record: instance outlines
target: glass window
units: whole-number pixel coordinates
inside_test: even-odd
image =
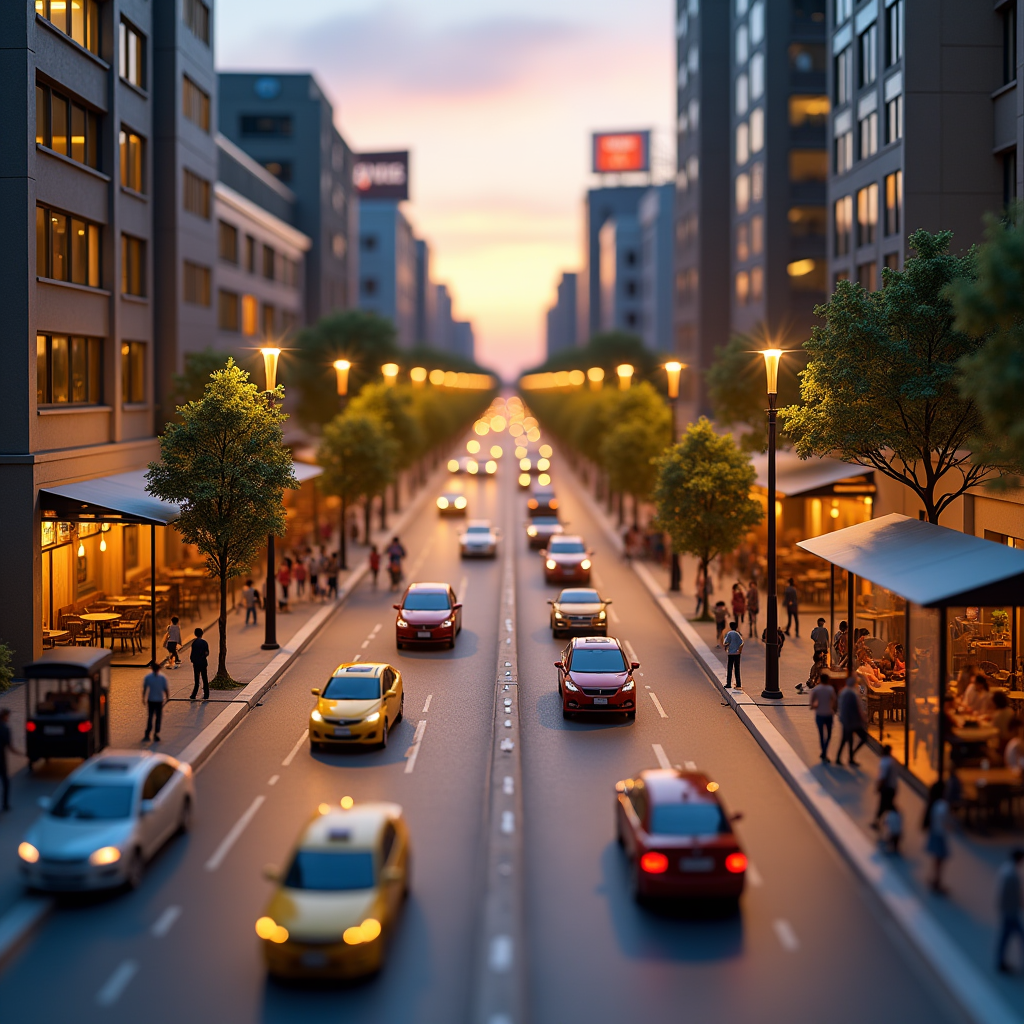
[[[820,127],[826,124],[829,111],[829,104],[828,97],[823,95],[790,95],[789,100],[789,122],[791,127],[799,127],[807,125],[815,127]]]
[[[806,291],[824,291],[826,279],[826,264],[824,260],[807,258],[790,262],[787,266],[787,274],[789,278],[791,287],[797,290]]]
[[[886,16],[887,29],[886,48],[886,65],[891,66],[897,63],[903,56],[904,10],[904,0],[896,0],[888,9]],[[1015,12],[1015,5],[1010,5],[1008,11]]]
[[[758,162],[751,167],[751,202],[759,202],[763,199],[764,189],[764,163]]]
[[[262,250],[263,278],[273,281],[275,278],[275,273],[276,253],[274,249],[264,243]]]
[[[878,116],[877,111],[873,111],[859,121],[860,159],[865,159],[875,154],[878,149]]]
[[[273,338],[275,335],[276,319],[276,306],[264,302],[262,310],[262,333],[265,338]]]
[[[824,182],[827,177],[827,153],[823,150],[812,150],[794,149],[789,152],[789,167],[790,181],[794,183],[809,182]]]
[[[373,854],[368,851],[356,851],[336,852],[310,849],[298,851],[287,873],[283,884],[285,888],[318,891],[341,891],[370,889],[375,885],[374,877]]]
[[[763,268],[759,265],[750,268],[750,293],[752,302],[763,298],[763,285],[764,279]]]
[[[751,113],[749,121],[750,125],[750,149],[751,153],[758,153],[764,148],[764,111],[763,107],[756,107]]]
[[[569,672],[596,673],[621,673],[627,670],[627,665],[622,651],[615,647],[577,647],[572,652],[569,668]]]
[[[47,86],[36,84],[36,142],[88,166],[98,168],[98,149],[99,115],[72,101],[66,96],[52,90]]]
[[[50,272],[48,276],[56,280],[67,281],[69,276],[68,227],[68,219],[66,215],[55,211],[49,211],[50,248]]]
[[[420,611],[447,611],[451,608],[447,592],[415,591],[407,593],[402,603],[403,610]]]
[[[146,244],[144,240],[122,233],[122,294],[141,297],[145,295],[146,269],[145,271]]]
[[[683,836],[711,835],[729,831],[728,826],[720,809],[717,804],[690,803],[680,802],[679,803],[653,804],[651,810],[649,832],[653,834]]]
[[[897,141],[903,137],[903,94],[895,97],[886,104],[886,143]]]
[[[195,37],[208,46],[210,42],[210,8],[201,0],[183,0],[182,10],[184,23]]]
[[[748,174],[745,173],[737,175],[735,185],[735,200],[736,212],[742,214],[747,212],[749,208],[750,198],[750,179]]]
[[[1001,15],[1002,19],[1003,47],[1002,54],[1002,79],[1004,85],[1016,80],[1017,75],[1017,25],[1016,2],[1005,5]],[[899,8],[902,8],[902,0],[900,0]],[[900,37],[902,45],[902,31]]]
[[[750,256],[750,239],[749,241],[750,230],[749,223],[742,222],[737,225],[736,234],[736,259],[740,262],[744,262],[748,260]]]
[[[834,64],[835,72],[835,101],[837,106],[841,106],[851,100],[853,92],[853,56],[851,47],[847,47],[835,56]]]
[[[323,692],[323,698],[333,700],[364,700],[377,699],[381,697],[381,681],[376,675],[352,674],[346,674],[331,676]]]
[[[238,231],[236,227],[224,221],[218,221],[218,250],[221,260],[237,265],[239,256],[238,249]]]
[[[205,132],[209,133],[211,129],[210,108],[210,96],[186,75],[183,75],[182,88],[182,100],[184,117]]]
[[[145,72],[145,38],[137,29],[122,19],[119,28],[119,72],[121,79],[140,89],[145,89],[146,85]]]
[[[838,175],[850,170],[853,165],[853,135],[852,130],[839,135],[835,139],[835,168]]]
[[[746,271],[740,271],[735,276],[735,292],[738,305],[746,305],[749,300],[750,283],[749,278],[749,273]]]
[[[69,130],[69,110],[70,104],[67,98],[57,93],[51,93],[51,148],[56,152],[70,157],[68,134]]]
[[[790,238],[795,239],[823,239],[826,232],[826,217],[825,206],[792,206],[788,211],[787,216]]]
[[[78,218],[69,218],[66,214],[43,207],[37,207],[36,221],[37,275],[56,280],[67,281],[92,287],[100,287],[100,227]]]
[[[857,275],[858,283],[867,291],[872,292],[877,290],[877,265],[875,261],[869,261],[857,266]]]
[[[245,268],[250,273],[255,273],[256,249],[256,240],[248,234],[245,238]]]
[[[71,784],[61,793],[49,810],[48,814],[54,817],[81,820],[113,820],[127,818],[131,813],[133,798],[133,787],[129,785],[105,785]]]
[[[836,26],[841,25],[846,19],[850,17],[852,13],[854,0],[835,0],[835,22]]]
[[[36,144],[46,146],[50,146],[50,131],[49,90],[44,86],[36,84]]]
[[[878,186],[876,182],[857,191],[857,242],[858,246],[873,244],[877,241],[878,211]]]
[[[239,311],[239,294],[221,289],[218,294],[218,326],[221,330],[237,332],[240,326]]]
[[[749,23],[750,41],[752,45],[757,45],[764,37],[765,20],[764,15],[764,0],[757,0],[751,6],[749,18]]]
[[[741,116],[745,114],[749,107],[749,81],[748,77],[745,73],[737,76],[736,83],[736,97],[735,101],[736,113]]]
[[[736,30],[735,39],[735,62],[737,66],[741,66],[745,64],[749,56],[749,40],[748,29],[745,24],[741,24]]]
[[[258,317],[258,302],[254,295],[242,295],[241,304],[241,325],[242,333],[248,336],[256,335],[258,327],[257,321]]]
[[[736,142],[735,147],[736,163],[741,166],[749,160],[750,153],[749,146],[749,128],[747,122],[743,122],[736,127]]]
[[[834,252],[836,256],[848,255],[852,247],[853,228],[852,219],[852,196],[844,196],[835,201],[834,208],[834,237],[835,241]]]
[[[859,76],[859,87],[866,87],[877,80],[877,24],[873,24],[859,36],[859,51],[860,55]]]
[[[211,305],[211,273],[209,268],[186,260],[183,266],[183,282],[184,302],[192,304],[207,307]]]
[[[756,215],[751,218],[751,250],[753,255],[758,255],[762,253],[764,248],[764,218],[760,215]]]
[[[293,132],[292,117],[284,115],[240,115],[240,126],[241,134],[247,136],[267,136],[290,137]]]
[[[183,168],[183,208],[194,215],[206,220],[210,219],[211,202],[211,191],[210,182],[196,174],[187,168]]]
[[[689,126],[691,131],[695,131],[699,128],[700,112],[700,104],[698,98],[691,98],[687,107]]]
[[[903,172],[899,170],[886,176],[885,181],[885,198],[886,204],[885,227],[885,235],[890,236],[899,234],[901,230],[903,197]]]
[[[123,404],[137,404],[146,402],[146,356],[147,346],[145,342],[127,341],[122,343],[121,351],[122,397]]]
[[[754,100],[759,99],[764,93],[765,84],[764,79],[764,55],[761,51],[752,55],[749,65],[750,99]]]
[[[102,339],[55,335],[37,335],[37,402],[42,405],[61,404],[98,404],[102,398]]]
[[[79,44],[95,54],[99,55],[100,23],[100,7],[97,0],[74,0],[70,3],[66,0],[35,0],[35,12]]]
[[[550,553],[563,554],[586,554],[586,548],[584,544],[580,541],[559,540],[553,539],[550,543],[548,549]]]
[[[144,141],[140,136],[129,129],[123,127],[119,134],[120,166],[121,185],[140,193],[145,191],[143,154],[144,148]]]
[[[75,218],[70,219],[70,275],[72,283],[86,284],[88,279],[88,243],[87,226],[85,222]]]

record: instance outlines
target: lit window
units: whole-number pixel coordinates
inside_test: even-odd
[[[858,246],[873,244],[877,241],[878,213],[878,186],[876,182],[857,191],[857,242]]]
[[[144,150],[145,142],[141,137],[127,128],[123,128],[119,134],[120,172],[121,186],[142,194],[145,190],[144,167]]]
[[[844,196],[834,202],[834,236],[835,240],[834,251],[836,256],[848,255],[852,247],[853,218],[852,213],[852,196]]]
[[[698,99],[693,98],[689,101],[688,108],[688,117],[690,130],[695,131],[699,128],[700,105]]]
[[[736,128],[736,163],[741,166],[745,164],[749,159],[750,154],[749,147],[749,130],[747,122],[743,122]]]
[[[764,111],[763,107],[757,107],[751,112],[750,119],[750,149],[751,153],[756,153],[761,151],[764,146]]]
[[[122,234],[122,294],[140,297],[145,295],[146,271],[146,241],[126,234]]]
[[[98,155],[100,128],[100,116],[45,85],[36,84],[36,143],[93,168],[98,168]]]
[[[101,229],[98,225],[47,207],[36,206],[37,276],[93,287],[101,287]]]
[[[70,4],[65,0],[35,0],[35,12],[83,47],[98,55],[100,51],[100,9],[97,0],[76,0]]]
[[[744,173],[737,175],[735,185],[735,200],[736,212],[742,214],[748,212],[750,201],[750,178],[748,174]]]
[[[885,198],[886,204],[885,227],[885,235],[890,236],[900,234],[902,219],[903,191],[903,173],[900,169],[886,176],[885,181]]]
[[[764,277],[763,268],[759,265],[753,267],[750,272],[750,292],[752,300],[758,300],[762,298]]]
[[[897,0],[888,8],[887,17],[886,64],[890,66],[897,63],[903,57],[904,9],[904,0]],[[1008,9],[1015,15],[1015,4]]]
[[[209,268],[185,260],[183,267],[183,280],[184,302],[192,304],[207,307],[211,306],[211,273]]]
[[[102,401],[102,380],[103,344],[102,339],[41,334],[37,336],[37,401],[38,405],[97,404]]]
[[[740,271],[735,276],[735,289],[736,299],[739,305],[746,305],[749,299],[750,283],[748,271]]]
[[[749,81],[748,77],[745,73],[739,75],[736,80],[736,113],[742,116],[747,112],[749,105]]]
[[[764,191],[764,163],[758,162],[751,167],[751,201],[756,203],[763,199]]]
[[[256,334],[258,329],[258,302],[255,296],[247,295],[242,295],[241,304],[241,328],[244,335],[251,336]]]
[[[840,106],[850,101],[853,91],[853,55],[851,47],[847,47],[835,56],[835,88],[836,92],[835,99],[836,105]]]
[[[886,105],[886,143],[897,141],[903,137],[903,98],[902,94],[888,101]]]
[[[835,168],[837,174],[845,173],[853,167],[853,134],[851,130],[838,135],[835,139]]]
[[[140,89],[145,89],[145,38],[133,27],[126,22],[122,20],[119,27],[119,71],[121,79]]]
[[[737,27],[735,38],[735,63],[739,66],[745,64],[749,56],[749,39],[747,26],[744,24]]]
[[[764,93],[764,57],[763,53],[759,52],[752,55],[749,65],[750,97],[753,101],[759,99]]]
[[[826,123],[829,111],[828,97],[823,95],[791,95],[789,99],[789,122],[791,127],[799,127],[807,125],[817,127],[822,126]]]
[[[807,182],[825,182],[827,178],[827,154],[825,150],[807,149],[794,149],[789,152],[789,163],[790,181],[794,183]]]
[[[878,152],[878,116],[877,111],[873,111],[859,121],[860,159],[866,159]]]
[[[863,88],[873,83],[877,78],[877,44],[878,36],[876,24],[872,24],[859,38],[860,63],[859,86]]]
[[[787,266],[787,273],[791,287],[803,291],[825,291],[826,265],[824,260],[806,258],[790,262]]]
[[[751,250],[753,255],[758,255],[762,253],[764,248],[764,218],[760,215],[756,215],[751,218]]]
[[[764,14],[764,0],[757,0],[751,6],[749,19],[750,41],[752,45],[756,45],[761,42],[764,36],[765,21]]]
[[[131,341],[124,341],[121,346],[122,401],[125,404],[137,404],[146,402],[146,356],[147,346],[145,342]]]
[[[744,262],[749,259],[750,254],[749,235],[749,225],[746,221],[737,225],[736,244],[736,257],[739,262]]]

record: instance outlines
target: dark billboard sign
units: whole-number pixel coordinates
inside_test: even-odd
[[[408,185],[409,151],[361,154],[356,156],[353,171],[353,184],[360,198],[375,199],[408,200],[409,196]]]
[[[593,138],[593,156],[592,167],[594,173],[650,172],[650,130],[633,131],[594,133]]]

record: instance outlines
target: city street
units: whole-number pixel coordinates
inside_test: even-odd
[[[405,535],[407,580],[448,581],[465,604],[463,630],[454,651],[395,651],[393,594],[363,584],[198,773],[195,826],[160,855],[135,893],[65,901],[0,975],[0,1005],[10,1021],[294,1021],[318,1018],[449,1024],[469,1019],[483,881],[480,870],[502,560],[460,561],[456,536],[461,520],[437,517],[428,493],[423,513]],[[676,1017],[705,1021],[935,1022],[958,1019],[734,714],[719,697],[626,564],[620,562],[577,497],[559,489],[563,516],[594,550],[595,584],[612,603],[610,632],[628,642],[642,664],[637,722],[563,722],[552,663],[565,642],[552,640],[539,556],[524,544],[525,493],[515,490],[514,467],[506,457],[496,478],[464,478],[470,517],[491,517],[514,549],[524,778],[525,906],[529,1001],[536,1024],[582,1020],[608,1022]],[[297,833],[321,801],[335,803],[343,796],[399,801],[410,825],[413,855],[412,894],[380,976],[352,986],[306,989],[267,982],[253,926],[271,891],[263,865],[281,865]],[[698,767],[719,782],[728,809],[745,815],[736,828],[752,864],[738,917],[666,915],[633,904],[612,818],[614,781],[660,763]],[[311,755],[306,730],[313,686],[321,686],[336,664],[355,658],[389,661],[403,671],[406,711],[386,750]]]

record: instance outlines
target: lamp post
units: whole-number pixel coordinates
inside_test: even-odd
[[[343,408],[348,394],[349,380],[349,372],[351,368],[351,362],[345,359],[339,359],[334,361],[333,366],[336,371],[337,383],[337,394],[342,400],[341,404]]]
[[[616,373],[618,377],[620,390],[629,390],[631,383],[631,378],[634,372],[634,367],[630,364],[623,363],[616,366]]]
[[[276,638],[276,568],[275,537],[270,533],[267,545],[267,569],[265,617],[265,638],[261,648],[265,650],[275,650],[280,648]],[[276,378],[280,349],[265,347],[260,350],[264,359],[268,405],[273,403],[273,393],[276,388]]]
[[[680,377],[684,364],[678,361],[672,360],[663,365],[667,375],[667,391],[671,410],[672,424],[672,446],[678,441],[678,429],[677,414]],[[670,591],[677,592],[681,590],[681,569],[678,551],[673,548],[671,553],[670,570]]]
[[[776,524],[776,420],[777,412],[778,372],[782,351],[778,349],[763,350],[766,372],[769,407],[767,411],[768,433],[768,582],[765,663],[765,686],[761,697],[767,699],[780,699],[782,695],[779,685],[779,655],[778,634]]]
[[[596,391],[601,390],[605,374],[604,368],[599,367],[590,367],[586,374],[589,384],[591,390]]]
[[[389,362],[381,366],[381,371],[387,385],[392,387],[396,382],[399,371],[399,367],[397,363]]]
[[[428,377],[427,369],[423,367],[413,367],[410,371],[410,378],[414,387],[423,387]]]

